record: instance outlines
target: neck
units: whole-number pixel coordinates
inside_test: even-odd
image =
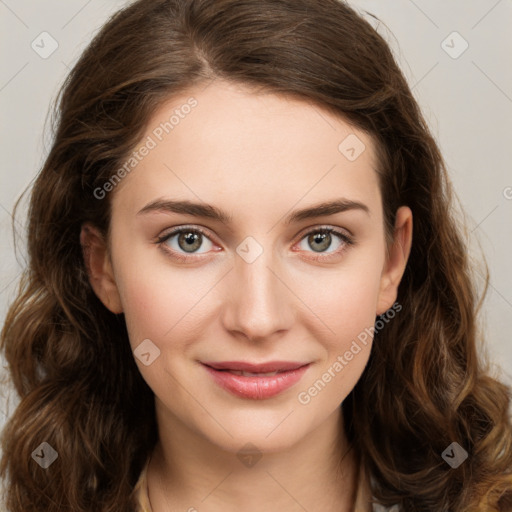
[[[165,430],[159,420],[159,440],[152,455],[147,474],[149,496],[153,512],[189,511],[228,512],[242,510],[249,512],[265,510],[269,511],[322,510],[329,512],[351,512],[354,502],[357,477],[357,459],[347,442],[343,426],[342,411],[340,407],[328,420],[302,440],[287,450],[270,453],[255,453],[248,457],[224,450],[188,429],[181,422],[167,421]]]

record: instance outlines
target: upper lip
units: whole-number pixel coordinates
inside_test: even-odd
[[[233,361],[213,362],[207,361],[202,364],[218,370],[226,370],[245,371],[253,373],[263,373],[279,371],[288,371],[297,369],[310,363],[283,361],[272,361],[261,363],[254,363],[239,361]]]

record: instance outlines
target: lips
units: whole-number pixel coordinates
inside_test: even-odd
[[[250,399],[265,399],[270,398],[288,389],[300,380],[309,367],[309,363],[283,361],[273,361],[258,364],[254,363],[235,361],[227,361],[223,362],[203,362],[202,364],[217,384],[222,388],[239,397]]]

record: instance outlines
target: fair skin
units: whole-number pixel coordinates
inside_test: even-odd
[[[371,339],[306,405],[298,400],[298,394],[308,390],[350,347],[354,339],[394,304],[410,250],[413,217],[408,207],[398,209],[393,243],[387,247],[373,142],[369,135],[350,126],[343,119],[305,101],[280,95],[255,93],[246,87],[217,80],[207,87],[196,87],[162,105],[150,121],[144,139],[192,95],[198,105],[153,148],[113,192],[110,240],[106,243],[92,225],[83,225],[82,236],[91,283],[97,295],[111,312],[124,314],[133,351],[148,338],[161,352],[148,367],[135,359],[142,375],[154,393],[159,437],[148,471],[149,495],[154,512],[175,511],[350,511],[357,474],[353,454],[348,443],[342,425],[342,403],[361,376],[371,351]],[[218,386],[201,362],[207,361],[245,361],[257,363],[280,360],[310,363],[300,380],[274,397],[259,399],[237,396]],[[227,221],[164,210],[139,211],[156,199],[211,204],[232,217]],[[353,202],[342,212],[285,222],[291,212],[338,199]],[[190,250],[177,234],[158,245],[155,240],[176,226],[200,227],[205,233]],[[367,147],[353,162],[338,150],[339,143],[352,133]],[[353,240],[351,245],[333,232],[323,243],[308,233],[329,226]],[[243,463],[238,451],[250,442],[262,457],[255,463]],[[249,262],[236,251],[240,246],[259,256]],[[175,255],[188,256],[186,263]]]

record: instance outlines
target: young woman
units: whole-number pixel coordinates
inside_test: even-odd
[[[9,512],[206,511],[378,511],[512,511],[512,429],[509,416],[510,390],[490,375],[475,351],[477,299],[459,225],[451,215],[451,191],[440,152],[384,39],[347,5],[335,0],[138,0],[112,17],[82,55],[61,91],[54,144],[32,190],[28,231],[29,266],[2,330],[1,346],[21,402],[3,430],[3,455],[0,473],[7,483],[5,503]]]

